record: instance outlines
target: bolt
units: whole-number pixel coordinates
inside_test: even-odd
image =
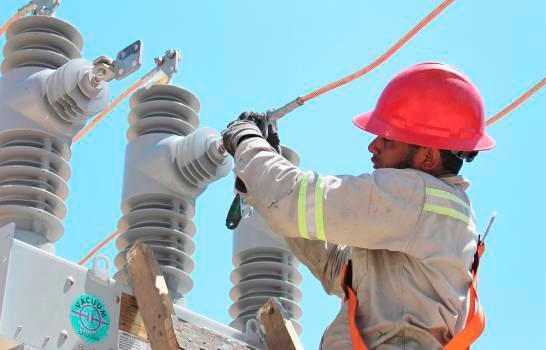
[[[166,56],[172,59],[173,58],[175,57],[177,52],[175,51],[177,50],[169,49],[166,52]]]
[[[73,277],[72,276],[68,276],[66,280],[66,283],[68,287],[72,287],[75,283],[75,281]]]
[[[154,58],[154,63],[155,61],[156,65],[161,66],[163,63],[163,59],[159,57],[155,57],[157,58]]]
[[[45,347],[49,341],[50,340],[50,336],[46,336],[43,343],[42,347]]]
[[[68,333],[67,331],[63,329],[61,332],[61,336],[65,339],[69,338],[68,337]]]

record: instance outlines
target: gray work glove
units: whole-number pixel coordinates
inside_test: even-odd
[[[254,122],[261,132],[263,136],[268,142],[279,154],[281,153],[280,140],[278,135],[278,131],[274,123],[266,123],[266,116],[264,113],[250,112],[244,112],[237,118],[240,120],[248,120]]]
[[[258,137],[263,138],[262,132],[254,122],[249,120],[237,120],[228,124],[227,128],[221,132],[224,147],[230,155],[234,156],[235,152],[237,148],[243,140],[250,138]]]

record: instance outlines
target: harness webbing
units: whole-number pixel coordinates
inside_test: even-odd
[[[473,342],[479,338],[485,327],[485,317],[477,296],[477,286],[479,261],[485,250],[485,244],[479,240],[471,269],[472,279],[469,286],[470,307],[464,329],[455,336],[449,343],[444,346],[443,350],[461,350],[468,349]],[[356,314],[358,306],[358,299],[356,293],[351,285],[352,277],[352,264],[350,260],[344,267],[341,277],[341,287],[344,292],[344,302],[348,302],[348,313],[350,334],[354,350],[369,350],[365,344],[356,322]]]

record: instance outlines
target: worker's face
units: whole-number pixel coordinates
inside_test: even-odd
[[[378,136],[369,144],[368,149],[373,155],[371,159],[374,169],[389,168],[395,168],[400,169],[409,168],[413,168],[413,157],[414,159],[416,149],[409,144],[392,140],[379,136]]]

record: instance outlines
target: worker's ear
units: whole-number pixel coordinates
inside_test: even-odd
[[[430,173],[437,171],[441,166],[441,155],[439,150],[434,148],[428,147],[420,147],[414,158],[414,165],[417,169],[425,172]]]

